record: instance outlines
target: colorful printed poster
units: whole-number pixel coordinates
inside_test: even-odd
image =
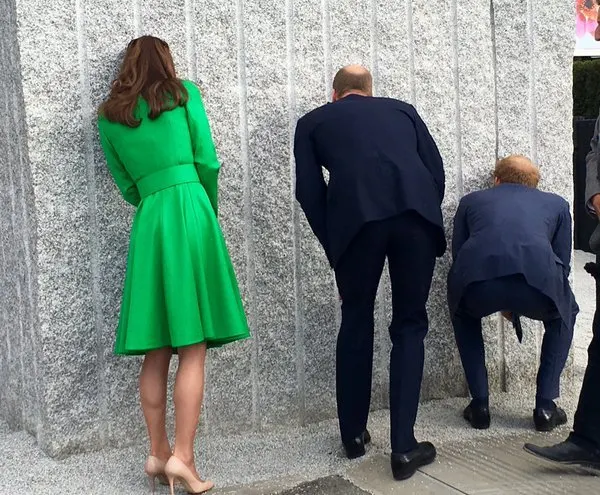
[[[576,39],[575,56],[600,56],[600,42],[595,41],[595,34],[598,24],[597,20],[599,7],[596,0],[576,0]]]

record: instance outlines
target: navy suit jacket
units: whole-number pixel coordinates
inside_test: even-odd
[[[472,283],[515,274],[522,274],[530,285],[543,293],[554,302],[563,321],[568,325],[573,324],[577,308],[568,280],[571,258],[572,228],[569,204],[561,196],[516,184],[501,184],[492,188],[475,192],[462,198],[455,217],[452,245],[453,264],[448,277],[448,298],[451,314],[455,314],[467,285]]]
[[[436,227],[437,252],[440,257],[446,248],[441,208],[445,186],[443,163],[437,147],[426,126],[412,105],[392,99],[350,95],[334,103],[327,104],[309,113],[299,120],[296,129],[294,151],[296,162],[296,196],[313,231],[322,245],[333,268],[350,243],[365,223],[389,218],[411,210],[416,212]],[[329,171],[329,181],[324,180],[323,167]]]

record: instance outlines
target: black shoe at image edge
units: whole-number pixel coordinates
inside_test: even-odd
[[[525,451],[536,456],[552,462],[569,465],[578,465],[600,469],[600,449],[593,451],[582,447],[570,440],[567,440],[558,444],[546,447],[541,447],[527,442],[524,446]]]

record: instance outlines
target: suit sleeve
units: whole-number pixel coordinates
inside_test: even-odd
[[[460,250],[469,237],[469,230],[467,220],[467,208],[466,203],[463,198],[460,203],[454,218],[452,242],[452,259],[455,261]]]
[[[596,215],[595,211],[591,203],[591,199],[597,194],[600,194],[600,185],[599,172],[600,158],[598,149],[600,129],[600,116],[596,122],[595,130],[590,145],[590,150],[586,157],[586,184],[585,199],[588,212],[595,217]]]
[[[115,183],[120,191],[125,201],[137,207],[141,200],[139,192],[134,181],[125,168],[108,137],[105,128],[106,122],[102,117],[98,122],[98,127],[101,145],[106,159],[107,165]]]
[[[440,204],[445,196],[445,175],[443,161],[438,148],[426,125],[417,112],[413,107],[415,122],[415,126],[417,137],[418,152],[421,159],[433,177],[439,192]]]
[[[559,214],[554,234],[552,240],[552,249],[563,265],[567,276],[569,276],[571,264],[572,242],[572,221],[568,203],[565,202]]]
[[[323,176],[322,167],[316,156],[308,123],[302,118],[297,124],[294,142],[294,153],[296,165],[296,197],[313,231],[329,257],[326,222],[327,185]]]
[[[197,170],[200,181],[206,191],[215,214],[218,214],[218,177],[220,166],[212,138],[210,126],[200,92],[197,86],[189,81],[184,84],[189,94],[189,98],[186,107],[187,119],[191,138],[194,157],[194,164]]]

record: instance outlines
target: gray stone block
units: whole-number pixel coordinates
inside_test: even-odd
[[[253,320],[254,337],[258,343],[259,413],[262,425],[297,422],[299,418],[297,385],[296,313],[294,293],[293,209],[290,155],[290,109],[288,93],[288,77],[286,25],[282,20],[287,16],[283,3],[274,4],[265,0],[259,0],[252,2],[244,2],[243,11],[245,72],[247,92],[247,138],[252,210],[251,251],[254,257],[254,287],[251,313]]]
[[[22,290],[25,283],[25,235],[24,212],[21,207],[23,188],[21,180],[21,159],[23,130],[14,119],[22,104],[20,85],[15,10],[14,2],[7,2],[1,7],[2,21],[1,27],[3,35],[0,41],[0,58],[2,98],[0,117],[0,162],[2,171],[0,181],[1,187],[0,202],[3,206],[3,214],[0,223],[0,240],[2,256],[0,278],[0,284],[3,302],[0,314],[2,328],[0,336],[3,358],[0,365],[1,375],[4,379],[0,385],[0,416],[6,420],[10,427],[16,429],[28,425],[26,411],[34,410],[35,399],[28,396],[31,392],[31,376],[26,367],[28,360],[27,320],[28,314],[23,307]]]
[[[444,206],[446,229],[450,239],[454,212],[462,194],[487,186],[496,155],[523,152],[539,162],[544,177],[542,187],[571,199],[571,103],[572,7],[564,2],[550,1],[554,22],[546,23],[516,0],[494,0],[491,5],[470,0],[434,11],[426,0],[323,2],[317,8],[309,2],[151,0],[55,2],[50,5],[39,0],[11,1],[0,6],[0,93],[0,201],[7,206],[0,217],[0,289],[5,296],[0,304],[0,374],[0,415],[36,434],[42,448],[53,455],[128,443],[146,437],[138,403],[139,358],[115,358],[112,353],[133,210],[122,201],[105,167],[95,130],[95,109],[106,94],[125,43],[138,34],[155,34],[168,40],[181,75],[200,82],[222,167],[220,219],[239,281],[254,339],[209,352],[203,429],[211,434],[317,421],[335,415],[335,344],[340,314],[333,274],[293,197],[292,141],[296,118],[330,98],[333,73],[347,63],[362,63],[373,70],[376,94],[406,99],[416,105],[437,141],[446,164],[447,190]],[[424,399],[467,394],[447,310],[446,276],[450,261],[448,255],[438,262],[428,307],[431,322],[422,395]],[[535,379],[541,334],[539,325],[526,325],[525,344],[517,347],[513,331],[493,315],[483,323],[492,390],[528,395]],[[384,275],[378,296],[372,407],[387,405],[389,342],[387,327],[391,319],[389,276]]]
[[[164,39],[169,45],[176,65],[184,76],[189,76],[195,62],[192,50],[196,48],[192,40],[194,29],[192,17],[194,13],[191,7],[195,3],[188,0],[176,0],[166,2],[162,0],[145,0],[140,3],[141,30],[140,35],[148,34]]]
[[[374,24],[376,28],[375,44],[372,56],[375,60],[374,69],[375,88],[377,95],[401,99],[414,104],[415,81],[413,51],[412,1],[402,0],[391,3],[385,0],[377,0],[371,13],[374,18]]]
[[[135,34],[131,18],[127,16],[115,16],[123,3],[112,1],[102,3],[88,2],[85,11],[85,26],[87,65],[84,73],[86,78],[82,91],[86,91],[87,105],[84,124],[91,146],[87,162],[90,199],[93,203],[90,220],[94,226],[95,233],[91,238],[93,271],[95,275],[94,294],[96,329],[99,348],[98,366],[99,425],[102,444],[108,445],[123,445],[144,438],[146,434],[139,407],[138,380],[140,360],[136,358],[119,358],[112,355],[120,308],[123,282],[126,265],[131,219],[134,211],[121,197],[106,167],[97,137],[96,115],[97,109],[108,93],[109,87],[118,70],[122,52]],[[106,31],[106,25],[112,25],[110,32]]]
[[[321,247],[311,230],[299,206],[294,204],[294,246],[296,261],[295,291],[297,299],[297,344],[299,351],[298,389],[300,396],[300,417],[304,424],[335,416],[336,412],[335,391],[335,344],[339,323],[340,305],[333,273]],[[292,119],[289,126],[290,140],[295,130],[294,121],[318,105],[323,104],[331,98],[331,78],[325,75],[326,67],[326,56],[321,31],[314,28],[322,22],[322,13],[310,3],[301,2],[294,5],[293,15],[289,20],[291,27],[290,75],[292,79],[290,93]]]
[[[98,446],[98,345],[96,337],[90,261],[90,241],[89,202],[86,171],[86,142],[82,132],[82,100],[80,82],[81,68],[77,62],[79,51],[77,29],[82,29],[70,4],[55,4],[50,12],[42,2],[32,1],[26,4],[26,16],[20,10],[21,57],[26,111],[29,128],[30,156],[34,185],[38,231],[37,230],[40,343],[44,353],[37,369],[47,381],[39,397],[44,407],[43,426],[40,432],[40,445],[53,455]],[[47,39],[60,40],[60,43],[48,43]]]
[[[249,259],[249,241],[246,236],[250,226],[251,210],[249,199],[248,164],[247,150],[244,146],[245,131],[240,123],[243,105],[238,89],[243,83],[239,73],[238,33],[241,32],[236,20],[238,14],[235,3],[213,0],[208,2],[195,2],[194,19],[195,66],[192,74],[196,81],[200,82],[221,166],[219,193],[220,197],[219,219],[234,266],[253,335],[255,331],[253,323],[251,302],[252,292]],[[258,348],[258,341],[250,340],[210,352],[208,359],[208,373],[206,392],[205,425],[210,432],[233,431],[247,431],[258,424],[258,387],[255,353]]]
[[[451,235],[452,215],[456,208],[459,195],[457,178],[460,172],[458,168],[459,150],[458,144],[459,120],[456,92],[457,88],[455,72],[450,61],[454,60],[455,48],[448,40],[448,34],[453,32],[452,15],[451,9],[443,9],[436,18],[436,32],[447,33],[443,36],[432,35],[429,14],[430,4],[422,0],[412,2],[415,76],[416,82],[415,96],[416,100],[415,105],[435,138],[443,158],[446,172],[446,192],[444,204],[446,232],[449,240]],[[449,319],[446,300],[446,278],[450,263],[450,257],[448,252],[442,259],[438,260],[428,306],[430,329],[426,344],[426,371],[424,376],[422,394],[422,398],[434,398],[464,394],[465,387],[460,366]]]

